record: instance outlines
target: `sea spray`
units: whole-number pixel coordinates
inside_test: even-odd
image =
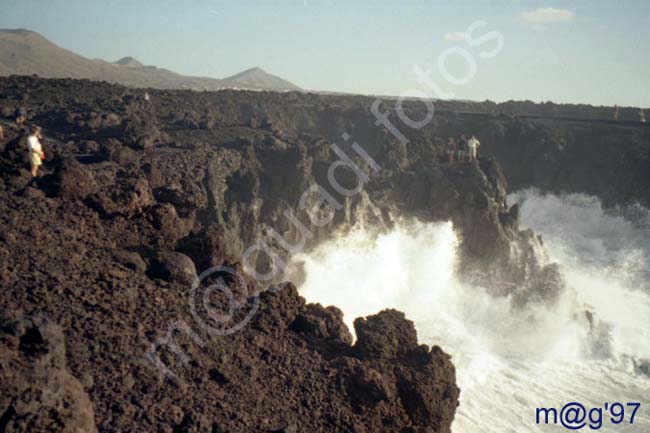
[[[416,221],[401,221],[389,232],[374,231],[371,227],[358,228],[319,246],[314,252],[294,258],[294,266],[303,269],[301,292],[309,301],[338,306],[343,310],[348,326],[357,317],[374,313],[384,308],[398,308],[415,322],[421,342],[440,345],[452,355],[461,389],[461,403],[453,428],[454,433],[529,431],[542,431],[533,421],[534,408],[576,400],[601,404],[606,400],[644,400],[650,380],[635,368],[645,358],[650,358],[650,298],[643,286],[650,242],[644,227],[603,209],[597,199],[585,196],[543,196],[534,191],[524,191],[510,197],[521,203],[522,225],[542,234],[550,260],[560,263],[569,285],[554,306],[529,304],[523,309],[514,309],[508,297],[494,298],[483,287],[464,284],[462,274],[468,270],[457,267],[458,239],[451,222],[423,224]],[[633,427],[649,428],[650,418],[641,414]]]

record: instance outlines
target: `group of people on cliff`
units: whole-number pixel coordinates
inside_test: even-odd
[[[447,158],[449,163],[460,162],[470,162],[478,160],[478,150],[480,146],[480,142],[473,134],[469,140],[468,140],[464,134],[460,134],[462,135],[457,139],[453,137],[449,137],[446,147]]]
[[[32,177],[37,177],[39,168],[42,165],[45,158],[45,154],[41,143],[42,137],[42,129],[38,126],[34,124],[31,124],[28,129],[26,141],[30,170]],[[15,121],[19,130],[24,130],[25,123],[27,120],[27,112],[25,108],[20,107],[15,110]],[[1,124],[0,127],[0,140],[4,140],[4,130]]]

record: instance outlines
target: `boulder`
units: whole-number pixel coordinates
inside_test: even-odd
[[[125,122],[121,137],[123,138],[124,144],[138,150],[150,151],[161,138],[161,135],[159,130],[153,121],[148,121],[135,117],[131,117]]]
[[[219,266],[226,262],[234,262],[241,258],[244,247],[242,240],[236,237],[237,232],[222,225],[213,223],[206,228],[197,233],[193,233],[182,239],[178,243],[177,250],[191,257],[199,267],[203,269],[214,266]]]
[[[81,152],[91,154],[99,152],[100,148],[100,146],[96,141],[90,140],[85,140],[87,141],[82,141],[80,148]]]
[[[418,346],[416,330],[412,321],[406,319],[404,313],[391,309],[386,309],[375,315],[364,318],[357,318],[354,322],[354,326],[357,337],[357,341],[354,346],[355,353],[362,359],[375,358],[394,359],[407,354]]]
[[[103,143],[102,142],[101,148],[101,152],[106,159],[115,161],[119,152],[122,147],[122,143],[118,140],[113,138],[110,138]]]
[[[149,267],[148,273],[150,277],[162,279],[167,281],[190,285],[196,281],[198,277],[194,262],[188,256],[177,252],[168,251],[164,252],[159,252],[152,261]]]
[[[46,319],[35,317],[29,317],[17,320],[0,319],[0,431],[5,432],[19,432],[96,433],[93,406],[81,383],[67,371],[65,360],[65,347],[63,333],[59,327]]]
[[[333,306],[323,307],[319,304],[308,304],[300,314],[296,318],[292,325],[292,329],[298,333],[318,339],[322,339],[347,345],[351,345],[353,339],[349,330],[343,320],[343,314],[341,310]]]
[[[129,147],[122,146],[111,159],[121,166],[126,166],[138,160],[140,156],[137,151]]]
[[[108,185],[104,184],[99,192],[90,195],[86,201],[89,206],[99,212],[102,216],[106,217],[121,216],[129,218],[142,214],[146,209],[155,204],[152,191],[147,181],[144,177],[136,177],[127,172],[118,171],[114,178],[114,184]]]
[[[391,375],[384,375],[379,371],[365,364],[358,359],[347,357],[343,357],[337,361],[336,367],[340,369],[340,378],[348,398],[355,407],[373,408],[381,401],[386,401],[394,398],[396,394],[396,388]]]
[[[429,352],[423,347],[411,355],[409,361],[397,367],[396,372],[398,394],[403,406],[411,421],[417,425],[428,426],[438,433],[450,433],[450,428],[458,403],[460,391],[455,382],[455,370],[449,355],[445,354],[438,346],[434,346]]]
[[[297,316],[305,305],[305,300],[298,293],[297,289],[294,284],[290,282],[286,282],[278,285],[260,294],[259,309],[251,321],[252,326],[269,334],[276,334],[284,332],[294,321]]]
[[[125,250],[121,250],[114,253],[114,259],[119,263],[128,268],[140,273],[144,273],[147,267],[146,263],[138,253],[130,251]]]
[[[56,165],[51,185],[52,193],[56,196],[66,199],[79,200],[83,200],[89,195],[95,192],[98,188],[92,173],[87,167],[81,164],[74,158],[66,158],[58,161]]]
[[[149,211],[153,226],[158,230],[157,234],[164,244],[173,244],[178,240],[189,234],[193,224],[193,218],[184,219],[178,216],[175,208],[172,204],[164,203],[151,207]]]

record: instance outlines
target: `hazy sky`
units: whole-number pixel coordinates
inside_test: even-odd
[[[501,101],[511,99],[629,105],[650,107],[650,48],[650,0],[570,0],[541,1],[531,0],[200,0],[190,1],[168,0],[143,1],[129,0],[1,0],[0,28],[26,28],[37,31],[57,44],[88,57],[113,60],[130,55],[145,63],[167,68],[184,74],[223,77],[257,65],[306,89],[382,94],[397,94],[417,90],[441,97],[430,90],[432,81],[444,92],[453,92],[456,98]],[[419,83],[413,69],[415,64],[431,71],[429,86]],[[488,24],[472,31],[471,46],[466,35],[468,27],[478,20]],[[502,50],[498,51],[496,32],[503,40]],[[492,54],[497,55],[483,59],[479,53]],[[440,58],[447,73],[439,71]]]

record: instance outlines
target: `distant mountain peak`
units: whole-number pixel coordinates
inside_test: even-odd
[[[114,62],[116,64],[124,66],[135,67],[144,67],[144,65],[136,59],[130,56],[126,56]]]
[[[37,33],[27,29],[20,28],[16,29],[0,29],[0,32],[15,34],[24,35],[40,35]]]
[[[38,33],[27,29],[20,28],[16,29],[0,29],[0,37],[6,36],[9,37],[19,38],[27,40],[40,40],[49,42],[45,37]]]
[[[97,59],[92,60],[58,46],[38,33],[25,29],[0,29],[0,76],[36,74],[45,78],[79,78],[116,83],[132,87],[150,87],[164,89],[222,90],[226,88],[279,91],[300,90],[299,87],[281,78],[268,73],[257,66],[225,79],[218,79],[206,77],[186,76],[161,68],[146,66],[132,56],[126,56],[112,63]]]
[[[226,78],[223,81],[239,87],[246,88],[293,90],[300,90],[300,88],[292,83],[265,71],[261,68],[256,66]]]

